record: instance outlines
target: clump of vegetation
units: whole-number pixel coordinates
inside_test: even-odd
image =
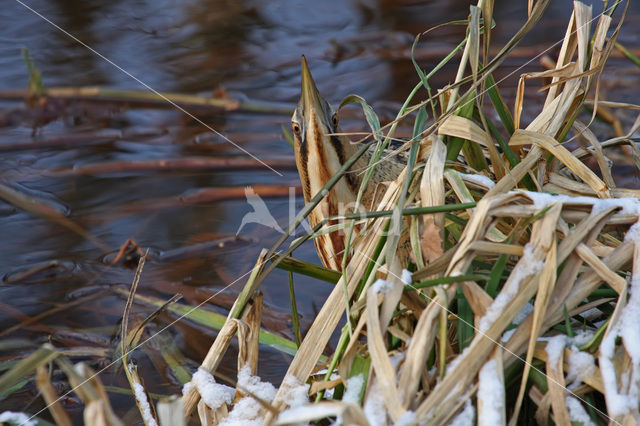
[[[599,96],[599,79],[612,52],[629,3],[605,3],[603,14],[595,15],[591,8],[577,1],[555,63],[548,70],[522,75],[511,113],[492,75],[540,18],[549,0],[539,0],[530,10],[527,22],[493,59],[489,55],[493,1],[471,7],[466,39],[430,73],[414,62],[420,80],[394,121],[381,127],[373,109],[362,103],[379,155],[370,166],[387,159],[382,155],[400,122],[413,119],[414,137],[403,146],[409,152],[406,170],[386,187],[377,211],[337,217],[347,235],[358,224],[360,237],[348,243],[349,262],[338,272],[306,264],[290,257],[297,246],[327,230],[321,225],[282,252],[277,251],[323,196],[319,194],[304,208],[274,247],[263,251],[201,367],[185,387],[183,398],[162,402],[155,410],[129,362],[126,371],[145,423],[179,424],[196,409],[202,425],[253,420],[289,424],[336,418],[347,424],[516,424],[520,418],[540,423],[629,424],[639,419],[640,334],[634,324],[640,308],[640,190],[617,188],[605,150],[624,144],[640,159],[632,136],[640,126],[638,119],[623,136],[601,141],[588,127],[602,107],[634,109],[638,106],[606,101]],[[296,353],[279,390],[257,378],[262,302],[258,287],[275,266],[337,283],[304,337],[296,325],[299,347],[286,345]],[[41,366],[55,357],[86,404],[85,420],[101,418],[107,424],[119,424],[96,377],[81,383],[88,376],[45,347],[0,377],[0,392],[38,368],[39,386],[48,403],[56,400]],[[212,376],[235,335],[239,342],[238,377],[235,389],[216,383]],[[537,116],[525,124],[522,114],[526,102],[524,87],[530,79],[544,79],[546,98]],[[459,71],[453,84],[435,91],[428,78],[461,50]],[[412,250],[412,271],[403,270],[397,254],[399,235],[408,231]],[[123,354],[136,340],[136,332],[129,332],[123,321]],[[50,405],[57,423],[66,424],[59,404]],[[344,175],[349,163],[324,188],[328,190]],[[581,140],[584,146],[570,151],[564,142]],[[596,159],[599,175],[583,162],[589,157]],[[325,353],[332,335],[340,335],[335,349]],[[423,88],[428,97],[422,101],[413,100]]]

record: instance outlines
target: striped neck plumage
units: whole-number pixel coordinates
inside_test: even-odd
[[[335,134],[341,133],[337,114],[329,104],[319,93],[313,80],[304,56],[302,62],[302,73],[301,96],[300,101],[292,117],[292,129],[295,139],[295,153],[297,166],[299,171],[306,201],[310,200],[343,165],[357,150],[346,136]],[[359,186],[360,180],[356,173],[348,173],[344,180],[348,187],[342,189],[340,184],[337,189],[338,202],[351,202]]]

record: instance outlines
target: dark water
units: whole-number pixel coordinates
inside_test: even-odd
[[[252,223],[243,229],[237,241],[229,241],[250,209],[242,195],[230,200],[188,205],[180,200],[201,189],[267,185],[296,186],[298,173],[290,167],[277,167],[278,174],[268,169],[152,172],[124,171],[88,176],[53,176],[52,171],[103,162],[233,157],[246,155],[180,111],[170,108],[128,108],[82,103],[65,104],[66,112],[43,125],[32,139],[33,118],[20,102],[0,101],[3,112],[0,145],[60,138],[83,137],[83,141],[47,148],[2,151],[0,177],[3,183],[55,208],[106,244],[108,251],[54,223],[0,201],[0,275],[0,329],[5,329],[25,319],[103,290],[99,297],[47,317],[2,338],[19,337],[37,344],[50,340],[60,349],[81,346],[112,349],[125,301],[111,290],[116,287],[128,288],[135,270],[129,265],[107,266],[120,246],[130,237],[153,255],[145,267],[139,293],[167,299],[178,292],[193,306],[228,286],[206,306],[224,314],[242,287],[261,247],[268,247],[277,237],[276,231]],[[27,88],[28,77],[20,51],[27,47],[47,86],[100,86],[124,89],[144,89],[132,76],[159,91],[207,95],[222,90],[233,99],[266,102],[275,107],[292,107],[298,99],[300,55],[306,54],[321,92],[334,104],[350,92],[365,96],[387,120],[418,80],[409,58],[413,35],[440,23],[467,18],[469,2],[461,0],[415,1],[362,0],[310,2],[288,0],[268,2],[228,0],[92,1],[49,0],[24,2],[44,17],[17,2],[6,0],[0,11],[0,90]],[[233,113],[199,114],[199,118],[246,150],[263,159],[293,157],[279,127],[290,119],[281,113]],[[520,70],[527,60],[549,48],[551,56],[558,50],[572,7],[571,0],[552,1],[540,25],[523,42],[522,47],[496,74],[507,81],[503,95],[512,103],[516,78],[526,70],[539,70],[538,60]],[[264,284],[266,327],[291,338],[287,274],[277,270]],[[199,363],[216,334],[185,319],[165,331],[192,365]],[[613,57],[602,85],[610,99],[637,103],[638,69],[619,57]],[[443,27],[425,37],[416,52],[421,66],[429,70],[464,37],[464,26]],[[151,346],[135,351],[143,376],[152,391],[167,394],[179,391],[178,381],[153,354],[156,350]],[[496,1],[494,45],[498,49],[526,19],[526,1]],[[302,323],[309,325],[331,287],[321,282],[296,276],[295,283]],[[260,375],[276,383],[285,371],[288,357],[269,349],[261,352]],[[619,40],[637,53],[640,42],[640,4],[634,1]],[[30,385],[0,404],[0,409],[38,410],[42,403],[28,404],[37,391]],[[283,228],[289,219],[289,199],[282,197],[265,200],[274,217]],[[454,79],[456,62],[434,77],[433,86],[439,87]],[[131,398],[113,396],[118,412],[124,415],[133,407]],[[127,386],[111,369],[100,376],[107,384]],[[233,348],[220,371],[233,377],[235,366]],[[177,318],[166,313],[152,324],[153,333]],[[317,262],[312,244],[297,252],[296,257]],[[355,112],[345,120],[347,129],[364,128]],[[225,245],[198,249],[200,243],[227,238]],[[0,355],[4,361],[31,350],[25,348]],[[152,309],[139,305],[133,311],[141,319]],[[111,61],[113,65],[70,37],[69,33]],[[192,252],[178,256],[174,250],[193,248]],[[301,198],[292,200],[298,210],[302,205]],[[79,407],[74,400],[68,400],[68,408]],[[594,2],[594,12],[599,13],[600,2]]]

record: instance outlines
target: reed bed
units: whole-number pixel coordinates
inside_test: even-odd
[[[329,418],[348,424],[504,424],[529,423],[636,424],[639,418],[640,335],[634,325],[640,306],[634,287],[640,278],[640,203],[638,190],[617,188],[604,148],[627,143],[633,152],[638,151],[631,138],[640,126],[640,116],[623,137],[601,141],[578,116],[589,99],[593,120],[598,110],[600,76],[615,44],[625,10],[614,27],[613,12],[619,4],[605,3],[604,13],[595,16],[591,8],[577,1],[553,68],[520,76],[513,115],[506,106],[491,75],[521,38],[537,21],[547,2],[539,0],[531,9],[528,22],[492,61],[487,57],[492,13],[491,1],[472,6],[458,74],[453,84],[432,94],[427,73],[415,65],[421,80],[412,96],[423,86],[431,97],[411,106],[411,96],[394,122],[381,130],[374,112],[360,99],[376,143],[383,147],[392,138],[397,122],[414,115],[414,137],[403,146],[410,156],[404,173],[386,186],[376,214],[343,216],[344,233],[348,234],[358,219],[362,230],[347,248],[350,257],[337,279],[337,284],[302,341],[280,388],[265,401],[253,420],[279,424],[295,424]],[[523,118],[525,85],[533,79],[544,79],[547,96],[538,115],[526,124]],[[236,327],[232,315],[202,366],[212,371]],[[410,233],[414,272],[402,270],[397,248],[401,233]],[[270,269],[263,261],[275,255],[273,249],[264,252],[246,289],[250,295]],[[197,403],[203,421],[201,387],[191,386],[182,398],[188,415]],[[332,334],[340,334],[339,344],[325,363],[320,360]],[[305,391],[313,402],[291,398],[292,383]],[[596,158],[599,175],[584,164],[585,157]],[[583,140],[583,147],[570,151],[564,142]],[[238,380],[237,395],[249,395],[242,382]],[[433,125],[425,124],[428,111],[434,115]],[[495,114],[487,114],[486,94]],[[492,122],[493,116],[499,117],[502,128]]]
[[[123,362],[145,424],[184,424],[194,414],[201,424],[297,424],[330,420],[348,424],[433,424],[636,424],[640,418],[640,332],[636,324],[640,310],[640,190],[616,187],[606,151],[623,144],[636,159],[640,156],[632,137],[640,126],[640,115],[622,136],[602,141],[589,127],[604,102],[611,108],[640,109],[635,105],[607,102],[599,97],[599,83],[624,19],[628,2],[605,2],[603,14],[577,1],[552,68],[521,75],[513,110],[507,107],[492,75],[529,30],[537,24],[549,0],[531,3],[528,21],[495,57],[488,57],[494,2],[481,1],[470,10],[467,35],[458,47],[463,54],[454,83],[437,91],[429,86],[430,73],[415,65],[420,81],[393,122],[381,127],[373,109],[359,97],[346,100],[360,103],[371,128],[371,141],[359,151],[378,149],[378,161],[387,161],[386,148],[401,120],[414,120],[413,138],[400,149],[408,151],[406,171],[380,189],[384,193],[375,211],[331,218],[349,237],[342,271],[331,271],[296,260],[290,255],[304,242],[326,231],[327,222],[280,253],[280,247],[322,197],[320,193],[302,210],[275,246],[263,251],[202,364],[185,387],[183,395],[151,405],[133,367]],[[300,342],[282,384],[277,388],[257,377],[262,309],[259,285],[275,267],[336,283],[334,288],[304,337],[296,324]],[[119,424],[98,381],[83,368],[74,367],[48,347],[44,347],[0,379],[0,387],[38,368],[38,384],[57,424],[70,424],[41,366],[55,358],[86,404],[85,419],[93,424]],[[233,338],[238,338],[238,378],[225,378],[234,388],[216,382],[214,373]],[[542,80],[546,97],[536,116],[526,121],[521,114],[528,102],[536,107],[540,101],[525,99],[525,85]],[[410,270],[404,269],[397,249],[401,235],[409,235],[412,250]],[[138,340],[122,321],[122,354]],[[327,191],[346,173],[352,161],[326,185]],[[340,336],[331,353],[326,350],[331,336]],[[593,157],[600,173],[594,172],[584,161]],[[578,149],[566,148],[573,139],[583,143]],[[413,100],[419,92],[428,94],[425,101]]]

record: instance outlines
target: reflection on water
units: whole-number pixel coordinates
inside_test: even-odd
[[[2,179],[64,212],[110,248],[109,254],[63,227],[1,202],[0,207],[0,272],[5,280],[0,289],[0,329],[75,299],[107,289],[106,295],[47,317],[45,325],[23,327],[14,334],[41,343],[53,332],[53,342],[61,347],[83,345],[114,346],[99,339],[115,335],[122,313],[123,299],[107,291],[114,286],[129,286],[134,270],[124,265],[109,268],[106,262],[128,238],[157,254],[234,235],[248,207],[243,198],[188,205],[181,198],[203,188],[238,187],[255,184],[297,185],[297,173],[288,167],[278,176],[267,169],[108,173],[95,176],[54,177],[45,173],[56,169],[103,162],[243,155],[240,151],[211,134],[194,120],[172,109],[134,109],[77,103],[65,106],[65,118],[57,118],[40,129],[39,139],[88,135],[109,130],[118,137],[86,138],[83,142],[28,150],[13,150],[2,153]],[[306,54],[321,92],[334,103],[349,93],[359,93],[386,112],[384,101],[400,102],[418,80],[409,58],[413,35],[439,23],[467,18],[468,0],[409,1],[365,0],[311,2],[288,0],[270,2],[227,0],[96,1],[38,0],[27,4],[149,86],[161,91],[210,94],[222,88],[230,97],[293,105],[299,93],[299,55]],[[25,88],[28,80],[19,49],[28,48],[47,86],[106,86],[118,88],[141,88],[133,79],[16,2],[8,2],[0,10],[0,89]],[[239,240],[186,256],[151,259],[145,268],[140,292],[165,299],[182,292],[190,304],[200,303],[218,289],[232,286],[213,300],[214,309],[223,312],[233,301],[261,247],[269,246],[277,237],[272,230],[251,225],[244,229]],[[279,129],[290,118],[276,114],[229,113],[199,117],[260,158],[292,154]],[[501,78],[513,72],[511,89],[524,61],[561,39],[573,2],[553,1],[541,25],[522,43],[530,49],[519,59],[507,61],[498,74]],[[265,323],[290,338],[287,274],[277,270],[263,286],[267,305]],[[464,35],[464,26],[450,26],[426,35],[416,51],[422,67],[431,69]],[[168,331],[186,357],[199,362],[214,337],[205,329],[183,321]],[[512,35],[526,18],[526,2],[497,1],[493,36],[497,48]],[[299,310],[308,326],[331,286],[296,276]],[[0,145],[31,140],[31,131],[20,104],[2,101],[8,125],[0,129]],[[634,101],[617,82],[637,81],[638,71],[616,57],[612,59],[617,79],[604,81],[608,93],[623,101]],[[168,394],[179,390],[177,379],[169,373],[146,376],[156,361],[148,352],[138,351],[139,362],[148,365],[144,379],[156,392]],[[260,375],[277,382],[286,367],[287,357],[269,349],[261,354]],[[640,3],[632,2],[629,21],[620,36],[621,42],[637,46]],[[286,197],[266,201],[283,228],[290,212]],[[436,88],[453,80],[454,63],[433,78]],[[221,371],[232,377],[236,360],[229,354]],[[312,244],[298,252],[300,258],[316,262]],[[60,334],[62,327],[85,332],[85,338]],[[159,329],[176,317],[165,314],[154,326]],[[130,407],[131,398],[118,398],[122,413]],[[106,376],[105,380],[124,387],[120,375]],[[361,123],[347,116],[346,127],[358,129]],[[142,318],[150,309],[139,306],[135,314]],[[19,410],[22,399],[6,403]]]

